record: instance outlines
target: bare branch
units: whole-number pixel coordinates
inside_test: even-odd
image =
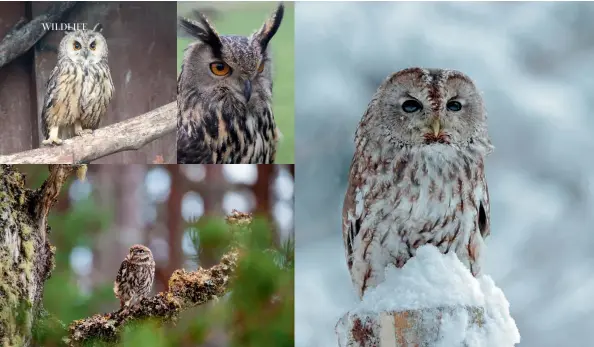
[[[92,317],[72,322],[69,327],[69,337],[64,340],[70,346],[83,346],[87,342],[93,340],[99,340],[107,342],[117,342],[119,330],[128,322],[140,319],[153,318],[158,318],[162,321],[173,321],[181,311],[203,304],[211,300],[216,299],[227,292],[229,282],[236,268],[240,254],[240,250],[234,247],[222,257],[220,263],[208,269],[201,268],[193,272],[187,272],[183,269],[174,271],[169,280],[168,291],[159,293],[155,296],[150,298],[143,298],[138,304],[126,309],[106,314],[97,314]],[[231,215],[227,217],[227,222],[235,232],[239,232],[243,227],[248,226],[252,221],[252,215],[234,211]]]
[[[172,102],[139,116],[95,130],[92,134],[80,136],[65,140],[61,146],[44,147],[10,155],[0,156],[0,163],[23,164],[46,164],[50,163],[61,164],[72,164],[87,163],[108,155],[128,150],[135,150],[171,132],[175,131],[177,108],[176,102]]]
[[[26,24],[24,19],[19,20],[0,43],[0,68],[1,68],[29,50],[39,40],[48,32],[43,28],[42,23],[49,23],[58,21],[66,12],[76,5],[76,2],[58,2],[51,5],[45,14],[38,16]]]

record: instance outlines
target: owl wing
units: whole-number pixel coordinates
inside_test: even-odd
[[[490,206],[488,188],[485,175],[484,176],[484,169],[479,176],[479,180],[478,184],[481,189],[482,193],[479,198],[478,215],[478,222],[479,230],[483,239],[490,235]]]
[[[178,117],[177,138],[177,163],[184,164],[188,163],[203,164],[213,164],[211,147],[207,146],[203,130],[198,127],[196,123],[191,121],[194,124],[189,124],[184,126],[181,122],[181,116]]]
[[[349,270],[352,268],[353,260],[353,254],[354,242],[361,229],[361,223],[366,213],[364,210],[364,205],[361,180],[356,168],[357,168],[357,154],[355,154],[349,172],[349,177],[348,186],[343,204],[343,212],[342,216],[343,220],[343,241],[344,241],[347,263]]]
[[[46,92],[43,106],[42,110],[41,121],[41,126],[44,137],[47,137],[49,133],[49,129],[50,117],[54,117],[58,115],[52,114],[53,108],[51,107],[57,103],[58,87],[58,77],[60,74],[60,69],[58,64],[51,72],[48,81],[46,85]]]
[[[114,292],[117,297],[119,297],[119,283],[122,283],[123,278],[126,276],[130,265],[128,260],[127,258],[122,261],[122,262],[117,274],[116,279],[114,283]]]

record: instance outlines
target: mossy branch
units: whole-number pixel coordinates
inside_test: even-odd
[[[175,322],[180,312],[205,303],[221,296],[227,292],[230,281],[237,266],[241,251],[238,247],[234,247],[224,254],[219,264],[207,269],[200,268],[196,271],[190,272],[183,270],[175,270],[169,280],[168,291],[159,293],[155,296],[148,298],[144,298],[137,304],[125,310],[120,310],[105,314],[97,314],[89,318],[73,321],[69,327],[69,335],[65,340],[68,346],[83,346],[90,342],[96,341],[107,342],[118,342],[119,334],[123,327],[130,322],[152,318],[167,322]],[[231,215],[227,217],[227,222],[235,232],[242,231],[244,226],[249,226],[252,221],[252,215],[234,211]]]
[[[45,241],[45,233],[49,211],[55,203],[60,192],[61,188],[71,174],[75,173],[80,180],[84,180],[86,177],[87,166],[83,164],[79,165],[72,165],[50,164],[49,167],[49,176],[45,181],[39,191],[39,199],[36,208],[36,212],[38,224],[38,229],[41,233],[42,240]]]

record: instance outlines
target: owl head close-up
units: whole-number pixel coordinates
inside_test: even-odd
[[[395,145],[422,146],[447,145],[462,145],[487,136],[487,119],[482,97],[471,79],[459,71],[438,69],[408,68],[395,73],[388,77],[377,90],[361,123],[362,136],[384,139]]]
[[[144,263],[151,262],[153,257],[151,250],[147,247],[142,245],[133,245],[129,250],[129,256],[132,262],[138,264]]]
[[[79,64],[95,64],[107,59],[108,53],[107,41],[101,33],[102,29],[102,25],[97,23],[92,30],[85,30],[67,31],[65,35],[60,42],[59,59],[67,58]]]
[[[179,81],[179,89],[184,90],[193,90],[198,89],[198,93],[219,96],[232,96],[240,102],[248,103],[254,94],[258,93],[269,97],[272,82],[271,69],[271,58],[268,52],[268,45],[280,26],[285,8],[281,3],[270,17],[259,29],[249,36],[227,35],[219,35],[214,27],[201,12],[193,12],[198,21],[180,18],[180,25],[185,31],[198,40],[187,48],[184,54],[183,66]]]

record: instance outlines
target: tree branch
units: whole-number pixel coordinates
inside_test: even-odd
[[[176,102],[172,102],[147,113],[130,119],[95,130],[92,134],[77,136],[63,141],[62,146],[44,147],[10,155],[0,156],[0,163],[23,164],[45,164],[49,163],[66,164],[88,163],[92,161],[111,154],[128,150],[136,150],[176,129],[176,122],[177,106]]]
[[[38,203],[36,207],[36,215],[38,222],[38,230],[42,231],[40,236],[45,243],[45,233],[49,211],[56,202],[62,186],[70,175],[74,172],[76,172],[79,179],[84,181],[87,169],[86,165],[57,165],[51,164],[49,167],[49,176],[43,184],[40,190]]]
[[[43,28],[42,23],[50,23],[58,21],[69,10],[76,5],[76,2],[59,2],[51,5],[45,14],[38,16],[27,24],[25,19],[20,19],[0,42],[0,69],[2,67],[26,52],[38,42],[48,31]]]
[[[208,269],[201,268],[193,272],[187,272],[183,269],[174,271],[169,280],[168,291],[159,293],[155,297],[144,298],[137,304],[128,309],[115,311],[107,314],[97,314],[92,317],[72,322],[69,327],[69,337],[64,340],[68,346],[84,346],[86,342],[97,340],[108,342],[117,342],[118,334],[126,323],[136,320],[150,318],[158,318],[162,321],[174,321],[180,312],[218,298],[227,292],[229,282],[236,268],[240,253],[239,248],[234,247],[223,256],[220,263]],[[227,217],[227,222],[233,230],[237,232],[252,222],[252,215],[234,211],[231,215]]]

